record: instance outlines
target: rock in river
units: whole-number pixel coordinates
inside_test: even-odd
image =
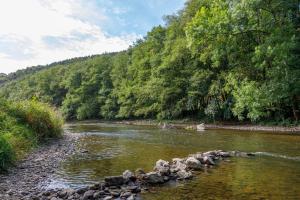
[[[155,172],[149,172],[149,174],[148,172],[144,178],[145,179],[147,183],[151,184],[155,184],[164,183],[164,180],[163,175],[162,177],[159,173]]]
[[[202,166],[200,161],[193,157],[188,157],[186,161],[185,162],[187,167],[190,169],[198,170],[201,169]]]
[[[124,180],[123,176],[113,176],[109,177],[106,177],[105,180],[105,184],[108,186],[118,186],[123,185],[124,181]]]

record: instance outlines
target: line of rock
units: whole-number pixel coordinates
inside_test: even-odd
[[[140,199],[139,194],[148,190],[149,185],[150,186],[160,185],[170,181],[178,181],[193,178],[193,171],[198,171],[216,165],[219,161],[227,159],[231,157],[249,157],[255,154],[235,151],[228,151],[217,150],[208,152],[192,154],[185,158],[175,158],[170,162],[161,159],[157,161],[153,171],[146,173],[141,169],[137,169],[134,173],[128,170],[124,171],[123,175],[117,176],[106,177],[103,182],[88,187],[80,188],[76,190],[71,189],[55,190],[57,191],[52,190],[41,193],[37,196],[32,197],[33,200],[60,200],[65,199],[72,200],[70,199],[91,200],[110,200],[114,199],[125,200],[131,200]]]

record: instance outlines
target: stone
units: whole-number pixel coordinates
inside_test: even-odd
[[[139,186],[127,186],[129,187],[125,188],[133,193],[139,193],[141,190]]]
[[[175,173],[181,170],[186,170],[187,167],[185,163],[184,164],[184,159],[176,158],[175,157],[172,161],[172,165],[170,169],[171,173]]]
[[[83,200],[87,200],[95,198],[94,197],[94,195],[95,191],[93,190],[89,190],[85,192],[83,196]]]
[[[193,177],[192,173],[189,171],[183,170],[181,170],[177,172],[178,179],[189,179]]]
[[[124,184],[124,180],[123,176],[112,176],[110,177],[106,177],[105,180],[105,184],[108,186],[119,186]]]
[[[131,195],[131,196],[126,199],[128,200],[135,200],[136,199],[134,195]]]
[[[84,188],[80,188],[76,190],[76,193],[80,194],[84,194],[87,190],[88,192],[88,188],[86,187],[82,187]]]
[[[107,196],[102,199],[104,200],[112,200],[113,198],[113,196]]]
[[[203,158],[204,164],[213,165],[215,165],[215,163],[212,159],[212,158],[208,156],[204,156]]]
[[[120,195],[120,191],[114,190],[115,191],[111,191],[110,194],[114,197],[119,197]]]
[[[222,157],[230,157],[230,153],[228,152],[218,152],[218,156],[219,155]]]
[[[63,198],[67,196],[68,192],[65,190],[63,190],[59,192],[58,195],[59,198]]]
[[[133,194],[130,192],[124,192],[126,193],[122,193],[120,197],[123,198],[127,198],[131,196]]]
[[[155,166],[154,169],[154,170],[158,172],[162,175],[168,175],[170,172],[170,167],[169,162],[165,161],[160,159],[160,160],[157,161]]]
[[[135,171],[135,176],[139,179],[143,179],[143,178],[146,174],[143,169],[139,168]]]
[[[105,195],[105,192],[103,191],[97,191],[99,192],[95,192],[93,195],[94,199],[96,199],[100,198],[100,197]]]
[[[148,172],[144,178],[145,179],[147,183],[152,184],[157,184],[164,183],[163,175],[162,177],[159,173],[155,172],[149,172],[149,174]]]
[[[200,161],[193,157],[188,157],[185,162],[187,167],[190,169],[198,170],[201,169],[202,166]]]
[[[196,130],[199,131],[204,131],[205,130],[205,126],[203,122],[202,124],[199,124],[196,126]]]
[[[135,175],[134,174],[134,173],[129,170],[127,170],[123,172],[123,178],[126,183],[130,181],[135,181],[136,179]]]

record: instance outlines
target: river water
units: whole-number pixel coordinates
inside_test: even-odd
[[[278,133],[225,130],[209,130],[201,132],[174,129],[164,130],[148,126],[138,126],[102,123],[75,123],[66,125],[66,131],[84,135],[79,141],[79,147],[87,151],[76,154],[64,163],[52,181],[52,185],[75,188],[99,182],[106,176],[119,175],[127,169],[134,171],[138,168],[142,168],[146,171],[150,171],[158,159],[170,160],[177,157],[185,157],[189,154],[198,152],[218,149],[227,150],[236,150],[256,153],[255,158],[233,158],[228,162],[222,162],[217,167],[201,172],[192,180],[161,187],[152,188],[150,193],[142,194],[142,199],[151,200],[172,199],[176,200],[189,199],[300,199],[300,135]]]

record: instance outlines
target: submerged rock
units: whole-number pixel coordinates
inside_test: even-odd
[[[202,166],[200,161],[193,157],[188,157],[186,161],[185,162],[187,167],[190,169],[198,170],[201,169]]]

